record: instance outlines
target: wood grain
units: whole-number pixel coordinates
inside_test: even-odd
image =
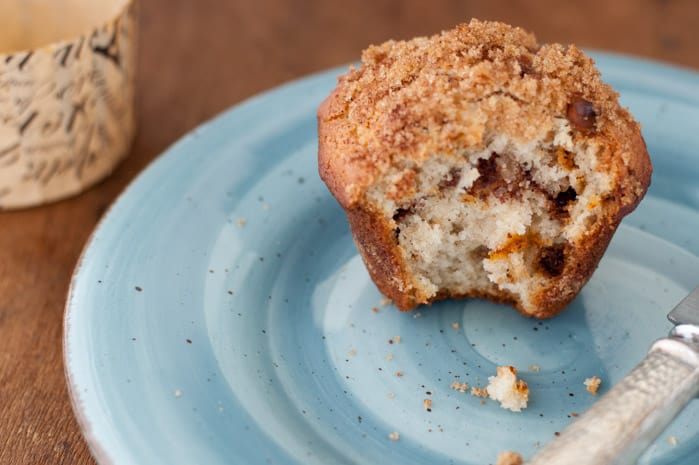
[[[561,2],[556,0],[534,2],[461,0],[421,1],[360,0],[356,2],[319,0],[230,0],[142,0],[137,110],[139,118],[138,134],[131,155],[108,180],[74,199],[19,212],[0,212],[0,424],[0,464],[94,464],[74,419],[65,387],[61,348],[63,308],[71,274],[86,239],[109,204],[128,182],[165,148],[196,125],[249,96],[293,78],[354,60],[368,43],[436,32],[472,17],[503,20],[533,30],[541,41],[557,41],[645,56],[699,69],[699,3],[693,0],[634,0]]]

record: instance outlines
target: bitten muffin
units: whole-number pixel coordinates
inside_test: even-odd
[[[533,35],[504,23],[473,21],[437,35],[371,46],[363,52],[361,66],[339,77],[337,86],[318,109],[319,174],[346,212],[356,245],[376,286],[403,311],[446,298],[477,297],[510,304],[524,314],[544,319],[564,310],[591,276],[623,216],[632,211],[648,189],[652,168],[639,125],[618,102],[618,95],[603,81],[592,60],[576,47],[557,44],[539,45]]]

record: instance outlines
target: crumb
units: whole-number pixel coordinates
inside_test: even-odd
[[[580,415],[576,412],[572,412],[571,415],[573,417],[577,417]]]
[[[482,405],[486,405],[486,400],[484,399],[480,401],[481,406]]]
[[[457,381],[455,381],[450,385],[451,389],[456,390],[460,392],[464,392],[468,391],[469,387],[467,383],[461,383]]]
[[[511,451],[504,451],[499,453],[497,457],[497,461],[496,465],[522,465],[523,461],[522,457],[519,453]]]
[[[239,217],[237,221],[237,225],[240,227],[244,227],[246,225],[247,221],[244,217]]]
[[[380,301],[380,305],[383,306],[387,306],[391,304],[392,304],[392,300],[389,298],[383,297]]]
[[[401,371],[397,371],[396,374],[397,377],[403,377],[404,375],[405,374]]]
[[[667,438],[667,442],[672,446],[675,447],[677,444],[677,440],[675,436],[671,436]]]
[[[460,324],[457,322],[453,322],[451,325],[452,328],[456,330],[458,330],[460,328]]]
[[[394,431],[395,432],[390,433],[388,437],[389,437],[390,440],[394,441],[398,441],[400,436],[399,437],[399,433]]]
[[[599,387],[601,384],[601,380],[600,378],[596,376],[592,376],[592,377],[585,379],[584,383],[583,383],[586,387],[588,392],[593,395],[597,395]]]
[[[393,399],[395,398],[395,394],[393,393],[389,393],[388,395],[389,399]]]
[[[477,397],[481,397],[483,398],[488,397],[488,393],[486,388],[476,387],[472,387],[471,390],[471,395]]]
[[[395,343],[400,343],[401,341],[401,336],[394,336],[393,341],[394,339]]]
[[[179,398],[180,397],[182,396],[182,391],[180,389],[176,389],[174,392],[175,397]]]
[[[374,307],[370,310],[374,313],[379,313],[379,308],[375,307]]]
[[[421,312],[416,312],[413,314],[413,318],[420,318],[422,316]]]
[[[389,353],[389,354],[386,355],[386,360],[393,360],[393,355]]]
[[[497,375],[488,378],[489,383],[486,389],[490,398],[499,401],[502,408],[508,409],[514,412],[519,412],[528,405],[529,390],[526,382],[516,377],[517,371],[514,367],[510,366],[497,367]]]
[[[393,339],[388,339],[388,343],[391,344],[395,343],[394,342]]]
[[[356,350],[353,349],[348,352],[349,357],[350,356],[356,356],[357,354]]]
[[[432,400],[427,398],[423,400],[423,409],[428,412],[430,412],[432,411],[431,407],[432,403]]]
[[[535,364],[530,366],[530,370],[533,372],[539,372],[540,370],[540,366]]]

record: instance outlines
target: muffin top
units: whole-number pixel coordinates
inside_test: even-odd
[[[593,61],[577,47],[557,44],[539,45],[533,35],[519,28],[500,23],[472,20],[440,34],[403,41],[390,41],[365,49],[360,66],[339,77],[337,87],[319,108],[319,171],[338,201],[347,209],[361,201],[366,190],[382,175],[394,168],[403,169],[421,165],[431,154],[461,156],[466,148],[487,147],[495,133],[517,142],[553,138],[556,127],[566,123],[574,140],[583,139],[608,149],[598,151],[598,165],[626,185],[621,190],[637,196],[649,182],[650,171],[645,158],[647,154],[638,123],[618,103],[618,94],[603,81]]]

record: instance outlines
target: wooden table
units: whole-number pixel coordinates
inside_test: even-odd
[[[61,344],[63,308],[72,271],[85,241],[102,214],[127,183],[166,147],[195,126],[246,97],[291,79],[357,59],[361,49],[370,43],[433,33],[472,17],[504,20],[536,32],[540,41],[556,41],[635,54],[699,68],[699,3],[694,0],[593,0],[566,3],[559,0],[538,1],[536,9],[521,1],[435,0],[390,1],[386,0],[336,1],[322,0],[141,0],[138,100],[139,132],[131,154],[111,178],[76,198],[30,210],[0,213],[0,464],[94,464],[73,416],[64,381]]]

